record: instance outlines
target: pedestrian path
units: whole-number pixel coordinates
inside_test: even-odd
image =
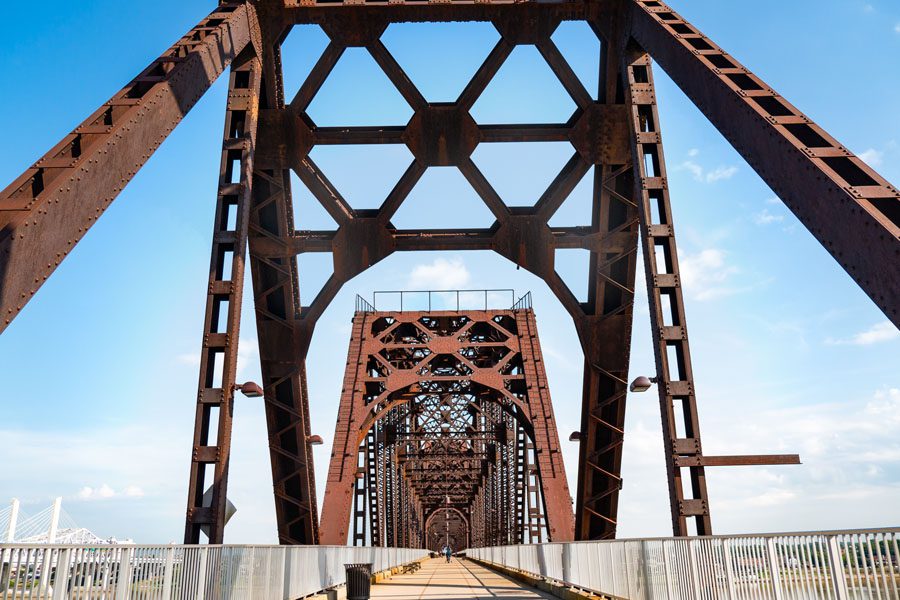
[[[489,599],[524,600],[550,599],[556,597],[524,585],[470,561],[453,558],[449,564],[444,558],[424,560],[421,569],[414,573],[396,576],[372,587],[371,598],[417,600],[434,600],[438,599],[461,600]]]

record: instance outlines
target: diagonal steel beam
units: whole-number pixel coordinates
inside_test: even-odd
[[[629,0],[630,35],[666,72],[788,207],[896,326],[900,325],[900,192],[850,151],[665,4],[656,0]]]
[[[256,36],[257,25],[255,12],[250,5],[234,3],[220,6],[58,144],[0,193],[0,333],[5,329],[90,228],[230,63]]]

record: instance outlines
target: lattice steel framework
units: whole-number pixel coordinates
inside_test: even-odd
[[[573,514],[533,311],[528,306],[502,311],[357,312],[354,320],[320,527],[322,544],[428,547],[442,546],[452,527],[454,539],[478,546],[573,540]]]
[[[0,331],[7,326],[210,85],[227,67],[232,66],[209,285],[186,529],[186,541],[195,541],[204,528],[213,542],[222,541],[237,337],[246,245],[249,251],[263,372],[279,535],[283,543],[314,543],[319,539],[309,436],[305,358],[315,323],[344,282],[395,251],[492,249],[544,279],[574,319],[585,358],[583,409],[575,536],[581,540],[615,536],[638,235],[642,234],[652,318],[674,531],[681,535],[693,519],[700,534],[711,531],[704,473],[705,466],[792,461],[791,457],[709,457],[702,450],[650,56],[660,65],[890,319],[900,325],[900,192],[662,1],[652,0],[571,0],[540,2],[254,0],[222,4],[0,194]],[[429,104],[379,40],[388,23],[414,21],[490,21],[502,37],[455,103]],[[305,110],[347,47],[365,47],[415,112],[405,127],[318,127]],[[578,106],[567,123],[488,125],[475,123],[468,111],[515,47],[533,43]],[[377,210],[353,210],[308,156],[314,144],[405,143],[416,158]],[[569,140],[575,149],[571,159],[534,206],[509,208],[470,159],[479,143]],[[497,219],[491,229],[398,231],[390,220],[427,167],[457,166]],[[320,24],[331,41],[295,98],[284,98],[279,45],[296,23]],[[584,88],[549,37],[562,20],[586,20],[601,40],[601,77],[596,95]],[[289,172],[294,171],[339,225],[335,231],[298,231],[293,221]],[[335,273],[308,307],[300,306],[297,254],[320,251],[333,252]],[[579,247],[591,252],[588,301],[580,304],[554,271],[554,250]],[[591,227],[553,228],[547,223],[577,183],[590,173],[594,183]],[[685,468],[692,486],[685,492],[680,481]],[[211,483],[211,502],[201,492]]]

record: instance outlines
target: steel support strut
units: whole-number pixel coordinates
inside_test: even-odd
[[[895,325],[900,327],[900,192],[865,163],[664,3],[657,0],[627,0],[629,8],[629,34],[666,72],[826,249]]]
[[[0,333],[5,329],[182,119],[235,57],[249,44],[256,17],[250,4],[226,4],[219,7],[45,155],[0,193]]]
[[[241,311],[251,198],[251,188],[261,80],[261,63],[252,44],[232,63],[215,216],[203,335],[185,534],[185,544],[198,544],[203,530],[211,544],[222,544],[226,517],[226,497]],[[205,497],[205,487],[211,484],[209,497]]]
[[[262,374],[265,388],[265,404],[279,541],[283,544],[318,544],[318,516],[315,481],[313,469],[305,362],[315,320],[302,314],[300,302],[300,288],[296,256],[279,251],[274,257],[263,256],[257,251],[258,246],[267,244],[276,248],[285,248],[294,230],[294,223],[290,187],[290,171],[285,159],[279,156],[265,156],[261,161],[258,153],[254,166],[253,201],[250,220],[250,256]],[[264,24],[264,68],[260,116],[284,109],[284,101],[280,51],[276,40],[281,32],[268,29]],[[287,133],[264,127],[260,122],[260,142],[276,143]]]
[[[710,535],[712,531],[704,468],[701,463],[688,467],[691,486],[691,497],[685,498],[681,469],[676,463],[676,456],[702,456],[702,448],[674,230],[650,58],[642,52],[625,50],[623,72],[627,78],[627,99],[630,105],[630,120],[632,135],[633,160],[641,225],[641,236],[649,303],[663,430],[663,439],[668,479],[674,533],[678,536],[689,535],[687,518],[695,518],[697,535]]]
[[[619,492],[622,486],[621,471],[633,312],[638,235],[638,216],[635,202],[627,119],[628,113],[622,95],[619,53],[615,40],[620,29],[618,12],[591,24],[602,35],[597,113],[602,116],[602,128],[592,129],[593,143],[600,143],[607,150],[596,157],[598,164],[594,168],[594,191],[590,232],[598,241],[591,249],[587,303],[581,306],[582,315],[574,317],[585,357],[581,425],[579,431],[579,463],[576,502],[576,539],[610,539],[616,536]]]

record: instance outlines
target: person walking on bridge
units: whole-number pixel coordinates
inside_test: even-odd
[[[444,547],[443,552],[446,558],[447,563],[451,562],[452,550],[452,549],[449,545],[449,544]]]

